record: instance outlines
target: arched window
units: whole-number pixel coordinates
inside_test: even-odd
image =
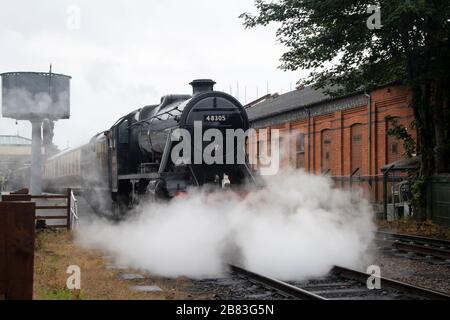
[[[387,151],[386,149],[387,159],[387,164],[394,162],[401,159],[402,157],[402,153],[399,139],[397,137],[389,135],[386,132],[386,143]],[[388,130],[392,128],[392,125],[389,121],[388,126]],[[398,121],[398,117],[396,117],[397,122]]]
[[[332,136],[331,131],[330,129],[326,129],[321,132],[321,172],[325,174],[330,174],[331,172],[332,156]]]
[[[351,126],[351,158],[350,156],[351,162],[351,174],[361,175],[362,161],[362,132],[363,132],[361,124],[355,124]]]
[[[305,166],[305,134],[303,133],[298,133],[296,136],[296,167],[299,168],[304,168]]]

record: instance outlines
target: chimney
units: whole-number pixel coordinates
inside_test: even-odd
[[[210,79],[195,79],[197,80],[193,80],[190,84],[193,88],[193,94],[194,96],[202,93],[209,92],[214,90],[214,85],[217,83]]]

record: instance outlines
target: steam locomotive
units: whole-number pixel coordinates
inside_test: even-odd
[[[196,151],[202,152],[210,143],[202,141],[200,147],[191,140],[192,154],[185,154],[191,161],[173,161],[172,153],[175,146],[184,139],[173,140],[174,132],[181,128],[194,137],[196,133],[195,126],[200,123],[204,131],[211,129],[220,131],[225,138],[227,129],[247,131],[249,127],[249,121],[244,107],[233,96],[214,90],[215,82],[208,79],[192,80],[193,95],[165,95],[159,104],[146,106],[122,117],[109,129],[94,136],[88,144],[57,154],[45,162],[43,175],[46,188],[50,190],[55,187],[80,189],[90,202],[102,212],[121,211],[146,198],[171,198],[186,191],[190,186],[200,186],[207,185],[232,188],[240,186],[246,181],[257,183],[247,161],[240,163],[238,161],[207,164],[203,158],[200,162],[193,157]],[[212,153],[221,152],[224,158],[232,153],[235,161],[238,152],[245,152],[245,147],[234,142],[231,149],[226,142],[224,146],[215,148]],[[103,201],[109,198],[113,201]]]

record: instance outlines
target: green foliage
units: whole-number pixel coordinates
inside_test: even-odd
[[[403,142],[404,150],[405,150],[404,155],[405,157],[410,158],[416,153],[416,142],[408,131],[406,127],[398,123],[397,119],[391,116],[386,116],[386,121],[390,123],[391,127],[388,129],[387,134],[395,137]],[[415,128],[414,127],[415,122],[411,122],[411,129]]]
[[[408,173],[409,191],[411,195],[410,203],[412,207],[413,211],[413,216],[418,220],[425,220],[425,214],[421,211],[426,205],[426,191],[427,183],[426,185],[427,178],[416,171],[410,171]]]
[[[411,196],[410,203],[415,213],[425,206],[426,202],[426,177],[421,174],[419,170],[408,170],[408,179],[409,193]],[[387,122],[391,125],[387,132],[388,135],[395,137],[401,141],[402,141],[405,150],[404,155],[405,157],[410,158],[416,153],[416,142],[408,131],[406,127],[398,123],[397,119],[391,116],[386,116],[385,118]],[[411,129],[415,128],[415,120],[411,124]]]
[[[362,86],[368,89],[378,85],[398,80],[410,81],[420,79],[411,79],[408,74],[410,58],[416,57],[417,67],[421,69],[427,68],[421,58],[427,55],[425,43],[435,41],[448,56],[450,51],[442,46],[448,44],[450,5],[449,0],[395,0],[366,1],[358,0],[280,0],[276,1],[256,0],[255,4],[258,14],[243,13],[240,17],[244,19],[244,25],[248,28],[260,25],[264,26],[272,22],[278,23],[277,39],[288,48],[281,58],[281,68],[288,70],[310,70],[310,76],[303,80],[305,84],[315,83],[319,86],[330,85],[339,85],[346,91],[353,91]],[[372,30],[367,27],[367,21],[371,14],[367,12],[367,6],[377,4],[381,7],[381,28]],[[441,73],[444,63],[448,71],[449,61],[435,57],[439,62],[440,67],[434,62],[433,67],[420,74],[421,79],[433,77],[432,73]]]

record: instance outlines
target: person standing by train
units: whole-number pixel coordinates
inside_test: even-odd
[[[6,182],[6,177],[5,177],[2,175],[0,175],[0,193],[3,192]]]

